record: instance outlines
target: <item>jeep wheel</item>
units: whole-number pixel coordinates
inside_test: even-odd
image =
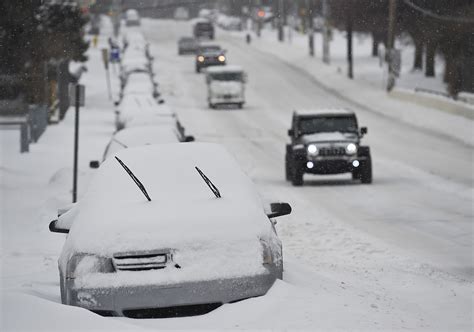
[[[209,104],[209,108],[214,109],[215,109],[216,106],[214,105],[216,104],[210,103]]]
[[[201,72],[201,68],[197,66],[196,67],[196,73],[200,73]]]
[[[302,186],[303,184],[303,178],[304,172],[296,167],[293,167],[291,172],[292,178],[291,177],[292,185],[295,186]]]
[[[352,172],[352,180],[360,180],[361,178],[361,173],[359,169],[357,168],[358,169],[354,169]]]
[[[243,103],[238,103],[237,105],[238,109],[242,109],[243,107]]]
[[[362,183],[364,184],[368,184],[372,183],[372,171],[371,158],[369,157],[368,156],[367,160],[362,163],[360,173],[360,178]]]
[[[291,179],[291,167],[290,163],[288,159],[288,156],[286,156],[285,159],[285,175],[286,181],[290,181]]]

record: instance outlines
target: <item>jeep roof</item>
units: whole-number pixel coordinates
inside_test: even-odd
[[[307,110],[302,110],[294,111],[293,115],[299,117],[306,117],[325,116],[341,116],[354,115],[356,114],[352,111],[346,109],[340,108],[325,108],[327,109]]]

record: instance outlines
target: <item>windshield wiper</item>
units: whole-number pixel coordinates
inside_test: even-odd
[[[142,192],[144,194],[148,201],[151,201],[151,199],[146,190],[144,186],[140,181],[133,173],[119,158],[115,156],[115,158],[119,163],[122,166]]]
[[[219,190],[218,189],[203,172],[197,167],[195,167],[195,168],[199,174],[206,183],[210,189],[214,194],[216,197],[217,198],[221,198],[221,195]]]

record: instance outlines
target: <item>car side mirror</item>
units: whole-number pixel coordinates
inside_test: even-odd
[[[368,131],[367,127],[361,127],[360,130],[361,135],[364,135],[368,133]]]
[[[65,233],[65,234],[69,233],[69,229],[68,228],[60,227],[58,224],[58,220],[54,220],[50,222],[49,227],[50,232],[61,233]]]
[[[165,102],[165,100],[163,99],[159,99],[158,102],[158,104],[164,104]]]
[[[293,135],[294,137],[294,130],[293,129],[289,129],[288,131],[288,135],[292,137]]]
[[[267,214],[268,218],[274,218],[286,215],[289,215],[292,211],[292,210],[291,206],[287,203],[271,203],[270,206],[271,212]]]
[[[195,140],[194,136],[188,135],[190,136],[185,136],[184,142],[194,142]]]
[[[89,165],[91,169],[95,169],[99,168],[100,164],[101,163],[97,160],[92,160],[94,161],[90,161]]]

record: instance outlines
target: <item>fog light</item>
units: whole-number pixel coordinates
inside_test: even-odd
[[[310,161],[309,160],[306,165],[308,169],[312,169],[314,167],[314,163]]]
[[[356,167],[357,168],[360,164],[358,160],[354,160],[352,163],[353,167]]]

